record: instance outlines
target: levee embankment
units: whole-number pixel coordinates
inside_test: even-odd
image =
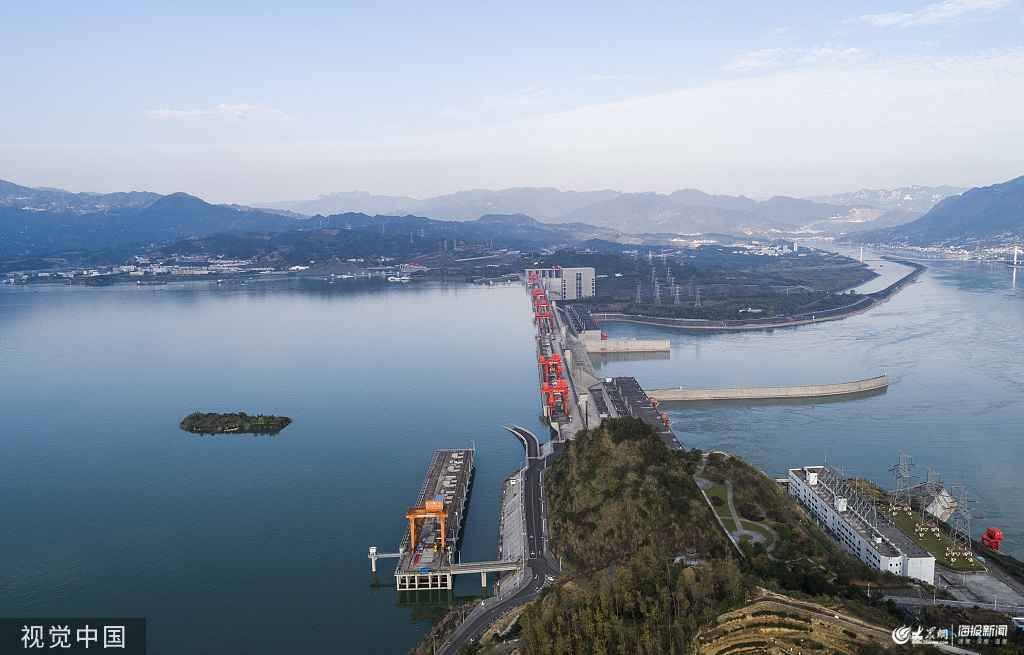
[[[888,376],[884,375],[859,381],[817,385],[766,387],[754,387],[699,389],[674,388],[649,390],[649,396],[660,402],[685,401],[778,399],[828,397],[862,393],[886,388],[888,384]]]

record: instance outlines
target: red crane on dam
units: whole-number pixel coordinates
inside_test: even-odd
[[[553,385],[546,381],[542,385],[541,391],[544,398],[549,415],[557,409],[564,414],[568,413],[568,404],[569,388],[566,380],[561,378]]]
[[[546,333],[554,332],[554,319],[550,312],[550,306],[545,302],[537,311],[535,315],[535,322],[538,326],[541,333]]]
[[[541,355],[538,361],[539,365],[543,368],[544,374],[543,379],[546,381],[552,381],[552,372],[555,372],[555,379],[562,378],[562,365],[561,356],[557,353],[553,353],[548,357]]]

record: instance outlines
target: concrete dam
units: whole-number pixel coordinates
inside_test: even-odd
[[[810,398],[849,395],[888,388],[887,374],[859,381],[818,385],[698,389],[675,388],[648,390],[649,396],[659,402],[763,399]]]

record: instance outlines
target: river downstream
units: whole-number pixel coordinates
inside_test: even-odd
[[[701,333],[610,321],[600,325],[612,338],[671,339],[670,356],[636,361],[597,361],[600,376],[634,375],[644,388],[703,388],[821,384],[859,380],[887,373],[891,385],[884,394],[852,400],[663,404],[679,440],[686,448],[717,449],[738,454],[773,477],[786,477],[787,469],[824,462],[845,467],[847,476],[864,477],[892,489],[890,469],[897,463],[899,449],[911,454],[922,481],[929,467],[941,473],[945,486],[965,484],[973,503],[975,537],[991,524],[1005,530],[1004,551],[1024,557],[1024,522],[1019,509],[1024,493],[1019,474],[1024,468],[1024,392],[1024,278],[1016,282],[1013,269],[997,264],[966,262],[932,262],[919,280],[870,312],[840,320],[766,331]],[[898,279],[908,269],[888,262],[874,262],[888,278]],[[884,278],[870,282],[869,292],[891,282]]]

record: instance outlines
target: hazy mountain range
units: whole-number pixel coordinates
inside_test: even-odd
[[[624,193],[611,190],[580,192],[543,188],[515,188],[498,191],[472,190],[422,200],[401,196],[376,196],[362,192],[330,194],[311,201],[272,204],[265,208],[211,204],[182,192],[164,196],[150,192],[74,193],[51,188],[30,188],[0,180],[0,257],[25,257],[57,252],[152,246],[176,240],[224,233],[279,232],[322,228],[392,231],[438,239],[482,240],[494,245],[519,249],[577,245],[594,239],[607,244],[667,243],[675,235],[713,234],[759,237],[835,236],[860,230],[900,226],[920,217],[914,210],[957,188],[908,187],[828,196],[829,202],[780,196],[761,201],[740,196],[711,195],[695,189],[683,189],[668,195],[653,193]]]
[[[792,234],[835,236],[852,230],[898,225],[917,218],[945,196],[964,190],[953,187],[913,187],[890,190],[867,190],[816,199],[801,199],[779,196],[766,200],[756,200],[740,196],[712,195],[693,189],[684,189],[668,195],[653,193],[626,193],[610,190],[584,192],[562,191],[551,188],[513,188],[496,191],[479,189],[420,200],[404,196],[377,196],[361,191],[328,194],[308,201],[261,203],[265,208],[292,211],[308,215],[359,212],[370,214],[413,214],[438,220],[459,221],[473,220],[485,214],[523,214],[548,223],[582,223],[615,229],[626,233],[659,232],[694,234],[713,232],[751,235]]]
[[[1014,244],[1024,243],[1024,176],[1003,183],[969,190],[960,195],[948,197],[937,204],[922,217],[900,226],[849,234],[841,239],[846,242],[933,247]]]
[[[209,204],[184,192],[165,196],[141,192],[105,194],[75,194],[53,189],[31,189],[0,181],[0,256],[36,255],[68,250],[96,250],[165,241],[225,232],[273,232],[307,226],[309,221],[251,208]]]
[[[904,212],[924,214],[940,201],[948,197],[958,195],[968,190],[967,188],[950,186],[926,187],[912,185],[889,190],[874,190],[864,189],[854,192],[804,198],[810,201],[841,205],[871,206],[881,209],[904,211]]]

